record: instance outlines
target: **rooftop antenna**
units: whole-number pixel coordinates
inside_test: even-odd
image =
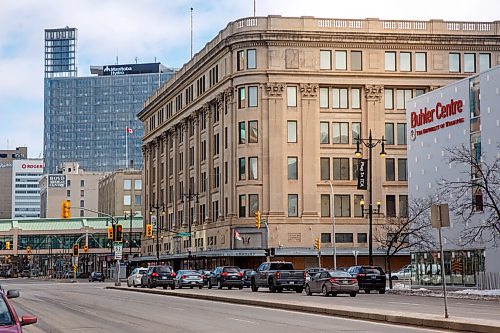
[[[253,3],[253,15],[255,18],[256,14],[256,0],[254,0]]]
[[[191,26],[190,35],[190,55],[192,60],[193,54],[193,9],[191,6],[190,11],[190,16],[191,18],[190,22]]]
[[[118,65],[118,60],[119,62],[118,58],[118,54],[116,57],[116,65]]]
[[[136,55],[135,60],[136,65],[138,61],[138,57]]]

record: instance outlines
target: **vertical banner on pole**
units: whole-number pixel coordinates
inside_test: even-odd
[[[359,159],[358,168],[357,172],[358,178],[357,189],[360,190],[366,190],[367,188],[367,182],[368,172],[367,168],[368,160],[366,159]]]

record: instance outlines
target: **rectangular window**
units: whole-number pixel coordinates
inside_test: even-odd
[[[354,71],[361,71],[362,69],[362,52],[360,51],[351,51],[351,70]]]
[[[321,243],[331,243],[331,234],[329,233],[321,233]]]
[[[326,157],[327,158],[322,157],[321,159],[320,157],[321,180],[329,180],[330,178],[330,158]]]
[[[321,194],[321,217],[329,217],[331,216],[330,199],[330,195],[328,194]]]
[[[80,192],[80,196],[83,197],[85,196],[84,192],[86,191],[82,190]]]
[[[291,217],[297,217],[298,215],[298,195],[296,194],[289,194],[288,197],[288,216]]]
[[[357,242],[360,243],[367,243],[367,233],[358,233],[357,236]]]
[[[347,68],[347,51],[335,51],[335,69],[338,70],[346,70]]]
[[[227,184],[228,184],[228,174],[229,176],[228,167],[228,161],[225,161],[224,164],[224,183]]]
[[[396,195],[386,195],[386,215],[389,217],[395,217],[396,215],[395,196]]]
[[[288,126],[287,141],[289,143],[296,143],[297,141],[297,122],[295,121],[289,121],[287,122]]]
[[[239,195],[239,217],[246,217],[246,195],[242,194],[243,195]]]
[[[415,92],[415,97],[421,96],[421,95],[425,94],[425,89],[416,89]]]
[[[424,52],[416,52],[415,55],[415,70],[418,72],[426,72],[427,70],[427,62],[426,53]]]
[[[237,70],[239,71],[244,70],[245,66],[245,51],[243,50],[237,52]]]
[[[334,195],[334,205],[335,217],[349,217],[350,215],[350,196],[348,195]]]
[[[327,122],[320,122],[320,144],[329,144],[329,123]]]
[[[242,87],[238,88],[238,108],[240,109],[245,107],[246,98],[246,94],[245,87]]]
[[[363,195],[354,195],[354,217],[363,217],[364,215],[363,209],[361,205],[361,201],[363,200]]]
[[[248,49],[247,52],[247,69],[255,69],[256,67],[256,50],[254,49]]]
[[[135,195],[135,204],[136,206],[140,206],[142,203],[142,196],[140,195]]]
[[[248,162],[249,166],[248,167],[248,174],[249,172],[248,179],[251,180],[257,180],[258,178],[258,157],[249,157]]]
[[[336,233],[335,236],[335,242],[338,243],[353,243],[353,233]]]
[[[361,100],[361,96],[360,89],[358,88],[354,88],[352,89],[351,90],[351,108],[354,109],[359,109],[362,107],[360,106]]]
[[[398,110],[403,110],[406,108],[406,104],[412,97],[412,90],[410,89],[398,89],[397,92],[397,104],[396,106]]]
[[[399,216],[404,218],[408,217],[408,196],[406,195],[400,195],[399,198]]]
[[[396,52],[385,52],[385,70],[388,71],[396,71]]]
[[[349,135],[348,131],[349,124],[347,123],[340,123],[334,122],[333,125],[333,134],[332,143],[336,144],[337,143],[344,144],[348,144],[349,142]]]
[[[226,126],[224,129],[224,148],[227,149],[228,147],[228,129]],[[193,159],[194,157],[194,147],[193,149]]]
[[[402,159],[398,159],[398,180],[401,181],[407,181],[407,159],[405,158],[400,158]]]
[[[327,50],[320,50],[320,69],[324,69],[327,70],[331,69],[331,51]]]
[[[329,108],[329,88],[325,88],[324,87],[320,88],[320,108]]]
[[[411,71],[411,53],[409,52],[400,52],[400,64],[399,62],[400,71]]]
[[[287,106],[290,107],[296,107],[297,105],[297,87],[295,86],[288,86],[287,89]]]
[[[131,190],[131,180],[129,179],[125,179],[123,184],[124,190]]]
[[[487,53],[482,53],[480,54],[479,55],[479,69],[481,72],[491,68],[491,54]]]
[[[397,144],[400,145],[405,145],[407,144],[406,127],[406,123],[398,123],[397,126]]]
[[[255,214],[259,209],[259,198],[257,194],[249,194],[249,216],[255,216]]]
[[[353,180],[357,180],[358,178],[358,168],[360,159],[358,158],[353,158],[352,161],[352,174]]]
[[[131,203],[131,195],[124,195],[123,200],[123,204],[127,206],[129,206]]]
[[[385,89],[384,92],[384,105],[386,110],[390,110],[394,109],[393,100],[393,89]]]
[[[459,72],[461,71],[460,60],[460,53],[450,53],[449,56],[449,71],[452,72]]]
[[[80,187],[85,187],[85,180],[81,179],[83,180],[80,180]]]
[[[134,180],[134,189],[137,190],[142,190],[142,180],[138,179],[140,180]]]
[[[332,107],[335,108],[339,108],[343,109],[348,108],[348,89],[344,88],[333,88],[332,90],[333,94],[333,98]]]
[[[394,124],[392,123],[385,123],[385,144],[388,145],[394,145]]]
[[[257,107],[258,105],[258,88],[255,86],[251,86],[249,87],[248,88],[248,107]]]
[[[288,165],[288,179],[290,180],[294,180],[298,179],[298,158],[296,157],[288,157],[287,161]]]
[[[475,54],[473,53],[465,53],[464,56],[464,72],[470,73],[474,73],[476,70],[475,58]]]
[[[239,180],[245,180],[246,178],[246,159],[243,157],[238,159],[239,163],[238,162],[239,168],[238,167],[239,172]]]
[[[250,143],[258,143],[258,121],[249,121],[248,124],[248,132],[249,130],[248,136],[249,134],[248,141]]]
[[[353,122],[352,124],[351,122],[352,138],[352,143],[355,144],[357,143],[357,139],[361,139],[361,123],[357,122]]]
[[[239,122],[239,144],[245,144],[246,142],[246,126],[245,122]]]
[[[386,181],[394,181],[395,179],[395,160],[392,158],[387,158],[385,159],[386,169]]]
[[[350,179],[349,166],[349,158],[333,158],[333,179],[336,180],[348,180]]]

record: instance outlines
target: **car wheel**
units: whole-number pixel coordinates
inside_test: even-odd
[[[220,278],[217,282],[218,289],[222,289],[222,284],[220,280]]]
[[[169,287],[165,285],[164,287],[163,285],[163,289],[167,289]]]
[[[243,286],[239,286],[239,290],[242,290],[243,288]]]
[[[193,286],[190,286],[190,289],[193,289]]]
[[[392,275],[391,280],[398,280],[398,277],[397,276],[393,276]]]
[[[370,294],[371,290],[367,289],[364,290],[366,294]]]
[[[182,285],[179,283],[177,286],[178,289],[182,289]]]
[[[306,295],[311,296],[312,294],[311,289],[310,291],[310,286],[307,284],[305,288]]]
[[[335,297],[339,294],[333,292],[332,291],[331,296]]]
[[[199,289],[202,289],[203,287],[203,285],[198,286]]]
[[[259,287],[258,287],[255,282],[254,280],[251,284],[251,288],[252,292],[258,292]]]
[[[276,290],[278,293],[282,293],[283,292],[283,288],[281,287],[277,287]]]
[[[328,297],[329,295],[328,289],[327,289],[326,285],[323,285],[322,288],[322,293],[324,297]]]
[[[209,279],[207,287],[208,289],[212,289],[212,285]]]
[[[350,297],[356,297],[357,293],[356,292],[352,292],[348,295],[350,295]]]
[[[131,287],[131,285],[129,281],[127,279],[127,287]]]
[[[172,285],[170,286],[171,290],[175,290],[175,285]]]
[[[303,291],[303,287],[298,287],[295,289],[296,293],[302,293]]]
[[[385,288],[384,289],[380,289],[379,292],[379,294],[385,294],[386,291]]]
[[[275,293],[277,288],[274,285],[272,280],[270,281],[269,282],[269,290],[271,293]]]
[[[228,286],[228,289],[231,290],[232,288],[232,286]]]

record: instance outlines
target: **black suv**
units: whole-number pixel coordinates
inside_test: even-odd
[[[225,286],[229,289],[232,289],[233,286],[242,289],[243,287],[243,273],[238,266],[223,266],[221,267],[217,267],[210,276],[208,280],[208,287],[210,290],[213,286],[217,286],[219,290],[220,289]]]
[[[100,281],[100,282],[104,282],[105,280],[104,274],[101,272],[93,271],[89,276],[89,282]]]
[[[359,290],[363,290],[367,293],[370,293],[371,290],[377,290],[381,294],[385,294],[386,282],[386,277],[384,272],[382,268],[377,266],[352,266],[346,271],[358,280]]]
[[[141,280],[141,287],[155,288],[158,286],[162,286],[164,290],[170,287],[173,291],[175,288],[175,280],[176,274],[173,269],[169,266],[150,266],[145,274],[142,275]]]

